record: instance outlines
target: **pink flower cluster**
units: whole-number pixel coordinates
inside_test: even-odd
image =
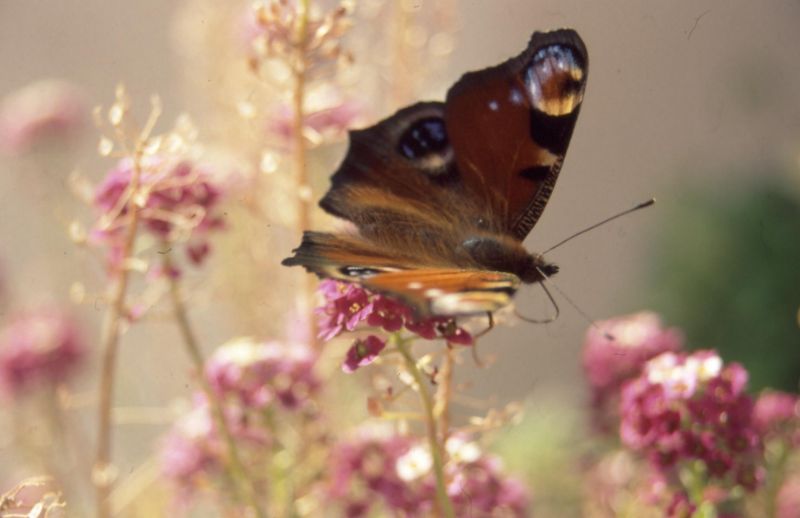
[[[309,396],[319,389],[320,381],[314,369],[316,356],[306,345],[294,344],[287,346],[277,342],[259,342],[244,338],[229,342],[218,348],[206,363],[206,375],[213,389],[221,396],[247,408],[260,409],[276,402],[286,409],[291,410],[299,408],[308,401]]]
[[[358,438],[338,444],[334,450],[331,461],[332,482],[329,491],[331,499],[342,508],[342,515],[352,518],[368,516],[380,500],[394,516],[430,516],[435,506],[435,485],[429,452],[410,437],[395,435],[380,437],[375,434],[364,433]],[[457,439],[448,442],[448,450],[452,450],[450,460],[446,466],[447,492],[453,504],[456,516],[497,516],[520,517],[529,516],[529,496],[521,483],[503,474],[498,460],[481,452],[472,444]]]
[[[225,468],[224,463],[228,456],[227,447],[216,426],[208,402],[202,395],[198,394],[195,398],[192,410],[175,422],[162,441],[160,451],[160,462],[162,473],[176,488],[180,501],[186,502],[200,488],[216,483]],[[232,406],[226,406],[225,411],[226,424],[240,450],[246,447],[256,451],[264,451],[271,445],[270,437],[264,429],[251,422],[243,408]]]
[[[47,137],[65,135],[82,124],[85,117],[86,108],[81,95],[76,87],[63,81],[53,80],[41,80],[26,86],[8,95],[0,101],[0,148],[11,154],[20,154],[29,150]]]
[[[753,491],[761,481],[762,442],[753,419],[753,401],[744,391],[748,373],[737,363],[725,365],[717,354],[710,351],[701,351],[690,354],[666,352],[647,362],[639,376],[626,384],[622,390],[620,436],[625,445],[646,454],[655,469],[667,476],[680,466],[699,460],[705,468],[709,480],[716,480],[729,487],[738,485]]]
[[[311,395],[319,389],[320,381],[314,368],[316,357],[305,345],[293,344],[288,346],[275,342],[259,342],[246,338],[240,338],[220,346],[206,363],[205,374],[212,388],[223,402],[227,426],[247,463],[255,464],[264,459],[272,440],[266,409],[281,409],[294,412],[305,409]],[[179,494],[184,500],[201,487],[215,483],[225,467],[223,463],[228,456],[225,443],[218,430],[206,398],[199,394],[195,397],[193,410],[175,424],[162,443],[161,454],[162,472],[176,486]]]
[[[186,254],[191,263],[198,265],[202,263],[210,251],[207,233],[225,226],[222,217],[216,213],[221,197],[221,192],[217,184],[213,182],[211,173],[187,160],[178,161],[156,157],[148,157],[142,164],[137,198],[133,199],[131,185],[135,165],[131,159],[122,159],[108,174],[95,193],[94,204],[100,215],[100,219],[91,236],[92,242],[108,246],[111,266],[115,267],[119,265],[122,242],[125,238],[125,230],[130,221],[131,203],[137,203],[140,207],[141,225],[163,244],[170,244],[179,239],[188,239]]]
[[[443,339],[449,343],[468,346],[473,344],[473,339],[469,332],[458,326],[452,317],[435,316],[422,319],[416,318],[411,308],[389,297],[372,293],[358,285],[331,280],[323,280],[320,284],[319,291],[324,295],[325,304],[316,310],[319,317],[320,338],[327,341],[346,331],[352,331],[364,326],[383,329],[388,332],[397,332],[404,328],[408,331],[426,340]],[[374,361],[386,345],[385,340],[375,335],[369,335],[365,338],[356,340],[348,352],[343,367],[344,372],[351,372]]]
[[[86,354],[86,348],[78,333],[74,324],[65,314],[54,309],[45,309],[13,316],[0,335],[0,386],[8,396],[19,396],[32,387],[38,385],[53,386],[67,379],[80,365]]]
[[[683,346],[683,335],[677,328],[665,328],[657,315],[651,312],[640,312],[633,314],[599,322],[587,330],[583,355],[583,368],[591,390],[592,413],[593,423],[598,431],[608,432],[614,429],[618,421],[617,408],[619,393],[623,384],[640,373],[642,366],[650,359],[664,352],[681,350]]]

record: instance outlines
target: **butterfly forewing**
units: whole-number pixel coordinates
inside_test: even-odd
[[[498,66],[464,75],[449,91],[445,105],[445,116],[447,131],[454,153],[461,180],[471,193],[484,199],[503,220],[504,230],[521,241],[525,238],[540,216],[551,194],[563,161],[579,110],[588,71],[588,60],[584,45],[577,33],[571,30],[534,34],[527,49],[521,54]]]

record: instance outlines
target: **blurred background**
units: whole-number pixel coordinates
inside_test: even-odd
[[[586,97],[557,188],[542,218],[525,243],[531,251],[544,249],[580,229],[653,196],[657,205],[584,235],[550,254],[562,270],[555,280],[561,317],[551,325],[504,324],[482,340],[481,354],[496,357],[489,370],[466,368],[460,373],[470,393],[500,401],[531,398],[530,419],[558,420],[586,402],[579,355],[589,322],[648,308],[660,313],[668,324],[684,328],[691,348],[718,348],[727,359],[745,362],[757,388],[768,385],[795,391],[800,370],[800,102],[800,2],[725,0],[687,2],[535,0],[460,0],[446,13],[453,40],[439,41],[440,60],[406,62],[399,76],[385,72],[397,56],[377,42],[385,28],[378,22],[355,25],[349,37],[366,107],[354,124],[367,125],[418,99],[440,99],[463,72],[496,64],[523,49],[532,31],[572,26],[584,37],[591,59]],[[221,145],[231,136],[220,115],[241,99],[219,97],[233,72],[213,64],[225,52],[226,29],[213,2],[20,1],[0,1],[0,97],[39,79],[60,78],[77,86],[86,105],[109,104],[120,81],[143,106],[152,93],[162,96],[166,122],[185,111],[193,115],[203,141]],[[103,288],[103,265],[71,242],[67,230],[74,219],[90,220],[92,214],[69,193],[69,176],[75,169],[97,182],[109,167],[96,153],[97,134],[88,118],[69,142],[44,153],[0,156],[0,278],[5,308],[67,301],[78,280],[92,293]],[[122,340],[119,405],[157,406],[186,395],[186,362],[173,327],[154,321],[135,328]],[[276,331],[267,311],[286,296],[270,292],[272,266],[266,266],[263,278],[234,279],[192,309],[208,349],[234,334]],[[296,245],[294,233],[275,227],[232,228],[243,235],[222,239],[210,268],[222,266],[248,243],[270,242],[275,277],[282,275],[276,263]],[[119,429],[122,458],[145,456],[163,428],[156,422]],[[343,138],[321,147],[314,168],[314,200],[325,192],[327,177],[346,149]],[[407,38],[422,53],[432,42],[425,29],[434,1],[401,0],[413,30],[417,17],[422,28]],[[77,309],[89,344],[97,340],[105,302],[99,297]],[[518,311],[533,317],[547,315],[551,307],[538,288],[527,288],[518,296]],[[256,289],[268,290],[250,302],[268,309],[243,318],[241,294]],[[191,277],[196,288],[224,281]],[[356,8],[378,10],[380,2],[365,0]],[[241,138],[257,143],[263,136],[253,129]],[[300,276],[281,281],[299,290]],[[385,88],[394,88],[391,98],[375,96]],[[317,226],[331,223],[319,216]]]

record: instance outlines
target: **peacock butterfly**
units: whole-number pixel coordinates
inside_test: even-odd
[[[521,283],[538,283],[559,270],[539,254],[529,253],[521,244],[541,215],[555,185],[582,102],[588,70],[587,48],[574,30],[564,29],[545,33],[534,33],[527,48],[518,56],[496,66],[466,74],[449,89],[445,102],[422,102],[409,106],[371,127],[350,133],[350,146],[344,161],[332,177],[332,186],[319,203],[326,212],[354,223],[358,233],[305,232],[300,246],[281,264],[302,266],[321,277],[359,283],[369,289],[398,297],[412,306],[420,315],[463,315],[492,312],[508,304]]]

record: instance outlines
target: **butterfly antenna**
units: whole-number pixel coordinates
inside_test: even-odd
[[[612,341],[615,340],[614,336],[607,332],[602,330],[598,325],[594,319],[593,319],[585,312],[562,290],[554,283],[551,280],[550,283],[552,286],[568,303],[571,306],[590,324],[590,326],[601,332],[605,338]]]
[[[547,249],[541,254],[543,255],[559,247],[577,237],[616,219],[631,213],[651,206],[655,204],[655,198],[652,198],[644,202],[640,203],[633,207],[609,217],[601,221],[579,231],[573,234]]]
[[[538,324],[544,324],[553,322],[560,316],[560,309],[553,296],[545,284],[545,279],[550,283],[549,278],[542,270],[536,267],[543,279],[539,284],[545,292],[555,310],[555,314],[553,316],[546,319],[535,319],[523,316],[517,310],[515,306],[514,312],[517,317],[526,322]]]

